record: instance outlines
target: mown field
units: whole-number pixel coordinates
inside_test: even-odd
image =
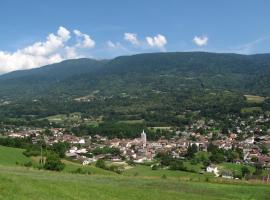
[[[23,167],[15,164],[19,160],[23,162],[28,160],[29,158],[23,156],[22,150],[18,149],[4,147],[0,147],[0,152],[1,156],[0,163],[0,199],[11,200],[15,199],[26,200],[30,199],[41,200],[63,200],[91,200],[102,199],[122,200],[126,199],[157,200],[161,199],[194,200],[225,200],[229,199],[246,200],[265,200],[269,199],[270,193],[270,185],[256,184],[236,181],[224,182],[217,180],[216,182],[208,181],[207,177],[211,180],[213,176],[186,172],[165,170],[161,169],[157,170],[152,170],[146,166],[137,166],[127,170],[121,175],[105,171],[92,166],[82,167],[89,170],[92,173],[89,175],[73,174],[69,172],[83,166],[65,160],[66,168],[63,172],[52,172]],[[10,156],[10,161],[2,158]],[[11,154],[16,155],[11,158]]]

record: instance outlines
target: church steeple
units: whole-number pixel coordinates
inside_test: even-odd
[[[144,129],[143,132],[141,134],[141,140],[143,143],[143,145],[146,145],[147,141],[147,137],[145,131],[144,133]]]

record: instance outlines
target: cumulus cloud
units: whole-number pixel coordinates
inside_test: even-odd
[[[167,43],[167,41],[166,37],[160,34],[156,35],[158,36],[150,37],[151,36],[146,37],[146,40],[147,44],[151,47],[153,47],[162,48],[160,49],[164,48]]]
[[[19,49],[14,52],[8,52],[0,50],[0,74],[16,70],[26,69],[43,66],[49,64],[59,62],[63,60],[81,57],[78,53],[79,48],[91,48],[95,46],[95,41],[91,39],[89,35],[84,34],[77,30],[73,32],[79,40],[76,44],[69,46],[68,44],[72,36],[69,30],[64,27],[60,26],[56,33],[50,33],[47,37],[45,41],[37,42],[31,45],[21,49]]]
[[[134,45],[139,45],[140,43],[138,39],[137,38],[137,34],[133,33],[124,33],[124,39]]]
[[[208,44],[208,37],[206,36],[195,36],[193,39],[193,41],[196,45],[200,47],[205,46]]]
[[[76,46],[82,48],[93,48],[95,46],[95,42],[89,35],[82,33],[78,30],[74,30],[74,34],[77,36],[78,40],[78,42]]]

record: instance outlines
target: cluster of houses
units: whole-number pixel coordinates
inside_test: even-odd
[[[49,135],[41,134],[43,130],[41,129],[26,129],[19,131],[10,131],[6,133],[7,136],[15,138],[22,138],[31,137],[33,142],[34,143],[41,139],[45,141],[48,145],[59,142],[67,142],[71,144],[71,148],[66,152],[66,156],[80,161],[84,165],[89,164],[103,158],[109,159],[113,162],[122,162],[125,160],[131,160],[136,163],[141,163],[153,160],[156,155],[160,152],[171,152],[172,156],[176,158],[183,158],[187,152],[188,147],[195,144],[200,151],[207,151],[208,144],[212,143],[220,149],[229,150],[235,148],[239,148],[243,150],[243,159],[234,160],[237,163],[245,163],[260,162],[265,168],[270,168],[270,155],[262,151],[261,146],[270,149],[270,132],[262,135],[262,131],[258,126],[251,127],[247,122],[237,118],[235,125],[235,129],[228,134],[218,133],[218,136],[213,137],[214,133],[208,130],[209,128],[214,126],[214,120],[210,121],[206,124],[200,121],[189,126],[183,131],[176,131],[174,136],[169,139],[161,138],[156,141],[148,141],[145,131],[142,132],[139,138],[131,139],[120,139],[116,138],[112,139],[100,135],[79,137],[72,134],[66,134],[65,128],[51,128]],[[103,148],[106,147],[113,147],[119,149],[120,154],[118,155],[103,154],[97,155],[92,155],[92,151],[97,148]],[[250,119],[256,123],[268,123],[268,120],[260,116],[258,119]],[[206,133],[200,133],[196,130],[202,129],[207,130]],[[216,174],[216,169],[207,169]],[[240,133],[244,139],[238,139]]]

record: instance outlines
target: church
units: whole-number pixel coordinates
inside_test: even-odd
[[[143,132],[141,134],[141,140],[143,144],[143,146],[146,146],[147,141],[147,137],[145,131],[144,133],[144,129]]]

